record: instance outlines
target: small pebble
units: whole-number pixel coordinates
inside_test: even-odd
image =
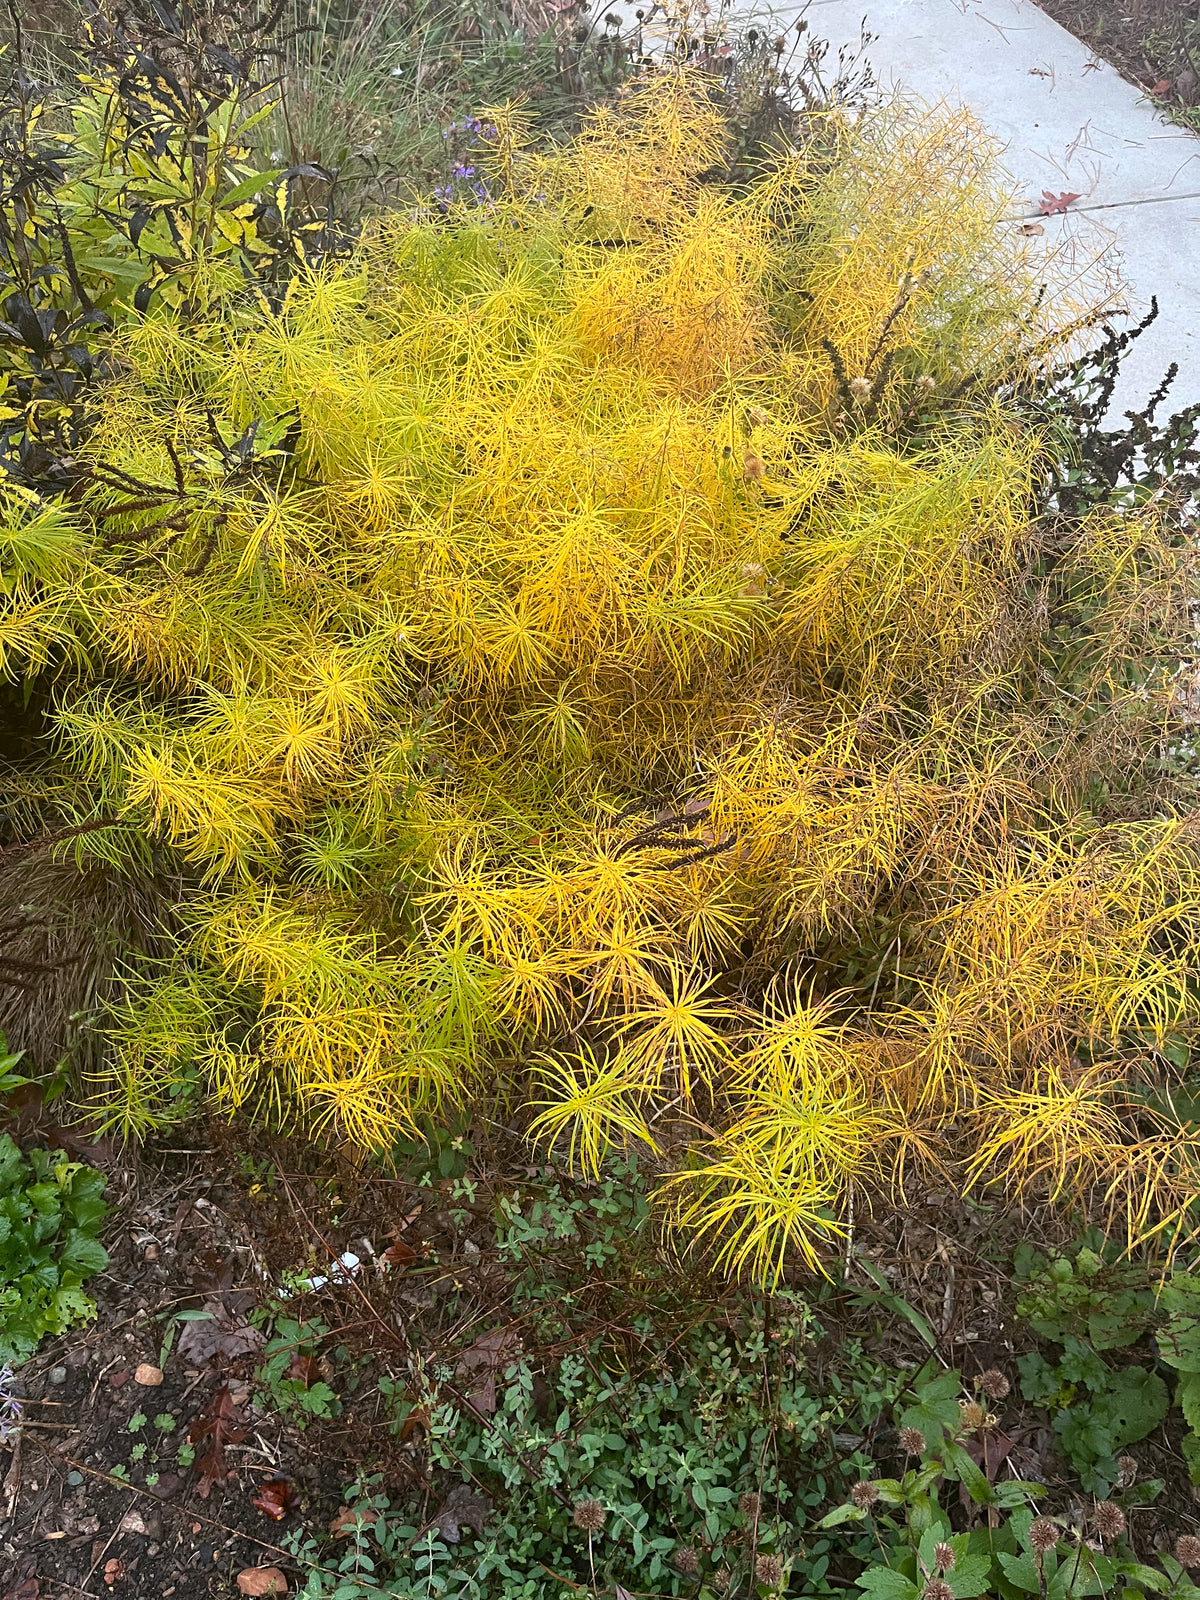
[[[69,1486],[76,1487],[80,1486],[83,1482],[83,1474],[73,1469],[67,1476],[66,1480]]]
[[[163,1373],[161,1369],[149,1363],[140,1363],[134,1373],[134,1381],[138,1384],[145,1387],[157,1387],[163,1383]]]
[[[49,1375],[49,1380],[52,1385],[59,1386],[65,1383],[69,1374],[65,1365],[54,1366]]]

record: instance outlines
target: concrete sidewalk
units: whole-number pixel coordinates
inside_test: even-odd
[[[966,104],[1006,145],[1005,163],[1018,185],[1017,214],[1045,228],[1039,240],[1047,249],[1074,252],[1082,263],[1108,247],[1117,251],[1132,313],[1140,314],[1156,294],[1161,315],[1126,357],[1116,408],[1140,405],[1173,360],[1181,368],[1169,401],[1171,411],[1200,399],[1200,139],[1166,120],[1138,91],[1029,0],[810,0],[809,4],[775,6],[772,13],[786,25],[806,15],[812,37],[830,40],[830,55],[857,42],[864,25],[875,37],[864,53],[881,85],[902,87],[928,103]],[[1045,190],[1080,194],[1063,217],[1037,215]]]

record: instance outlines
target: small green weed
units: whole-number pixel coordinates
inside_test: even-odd
[[[1167,1386],[1158,1374],[1140,1365],[1111,1365],[1099,1352],[1126,1349],[1145,1336],[1155,1319],[1155,1297],[1143,1267],[1120,1257],[1117,1249],[1092,1232],[1069,1252],[1048,1259],[1024,1245],[1018,1249],[1013,1266],[1022,1285],[1016,1310],[1041,1337],[1062,1347],[1056,1361],[1033,1349],[1017,1359],[1023,1398],[1048,1410],[1061,1451],[1088,1492],[1103,1496],[1111,1492],[1120,1475],[1119,1453],[1145,1437],[1166,1417],[1169,1404]]]
[[[316,1319],[300,1319],[288,1314],[281,1302],[277,1302],[254,1316],[253,1321],[271,1324],[273,1332],[263,1351],[263,1359],[256,1372],[256,1381],[265,1403],[288,1418],[291,1423],[302,1430],[314,1419],[326,1420],[341,1414],[340,1398],[322,1376],[315,1352],[318,1345],[330,1332],[328,1325]],[[347,1353],[342,1348],[336,1355],[344,1361]]]

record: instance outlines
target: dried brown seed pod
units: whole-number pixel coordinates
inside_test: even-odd
[[[1174,1545],[1174,1552],[1176,1560],[1185,1568],[1195,1568],[1200,1566],[1200,1538],[1192,1534],[1184,1534],[1177,1538]]]
[[[934,1559],[937,1569],[942,1573],[953,1569],[956,1561],[956,1554],[952,1546],[945,1542],[938,1542],[934,1548]]]
[[[773,1587],[777,1587],[781,1584],[783,1577],[783,1564],[777,1556],[765,1554],[758,1557],[755,1566],[755,1576],[759,1583]]]
[[[979,1388],[986,1398],[994,1402],[1004,1401],[1011,1391],[1010,1381],[1004,1373],[996,1368],[989,1368],[979,1375],[977,1382]]]
[[[1107,1544],[1114,1540],[1124,1533],[1126,1526],[1126,1517],[1124,1511],[1112,1501],[1103,1501],[1096,1504],[1093,1518],[1095,1529],[1101,1540]]]
[[[880,1495],[876,1486],[872,1481],[860,1480],[853,1485],[850,1492],[850,1500],[858,1509],[869,1510],[877,1501]]]
[[[575,1503],[572,1514],[572,1520],[575,1526],[587,1532],[598,1532],[604,1528],[606,1520],[606,1513],[602,1503],[593,1499],[584,1499]]]
[[[962,1427],[969,1430],[976,1430],[984,1426],[986,1418],[986,1414],[983,1407],[974,1401],[960,1402],[960,1422]]]
[[[1040,1557],[1054,1549],[1059,1542],[1060,1532],[1058,1525],[1050,1518],[1038,1518],[1029,1526],[1029,1542],[1034,1553]]]
[[[924,1453],[926,1449],[926,1438],[919,1428],[909,1426],[899,1429],[898,1442],[903,1453],[908,1456],[918,1456]]]

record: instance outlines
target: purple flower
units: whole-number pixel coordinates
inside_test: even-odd
[[[466,179],[474,176],[475,170],[474,166],[466,165],[460,162],[455,165],[453,169],[453,175],[458,178],[462,179]]]

